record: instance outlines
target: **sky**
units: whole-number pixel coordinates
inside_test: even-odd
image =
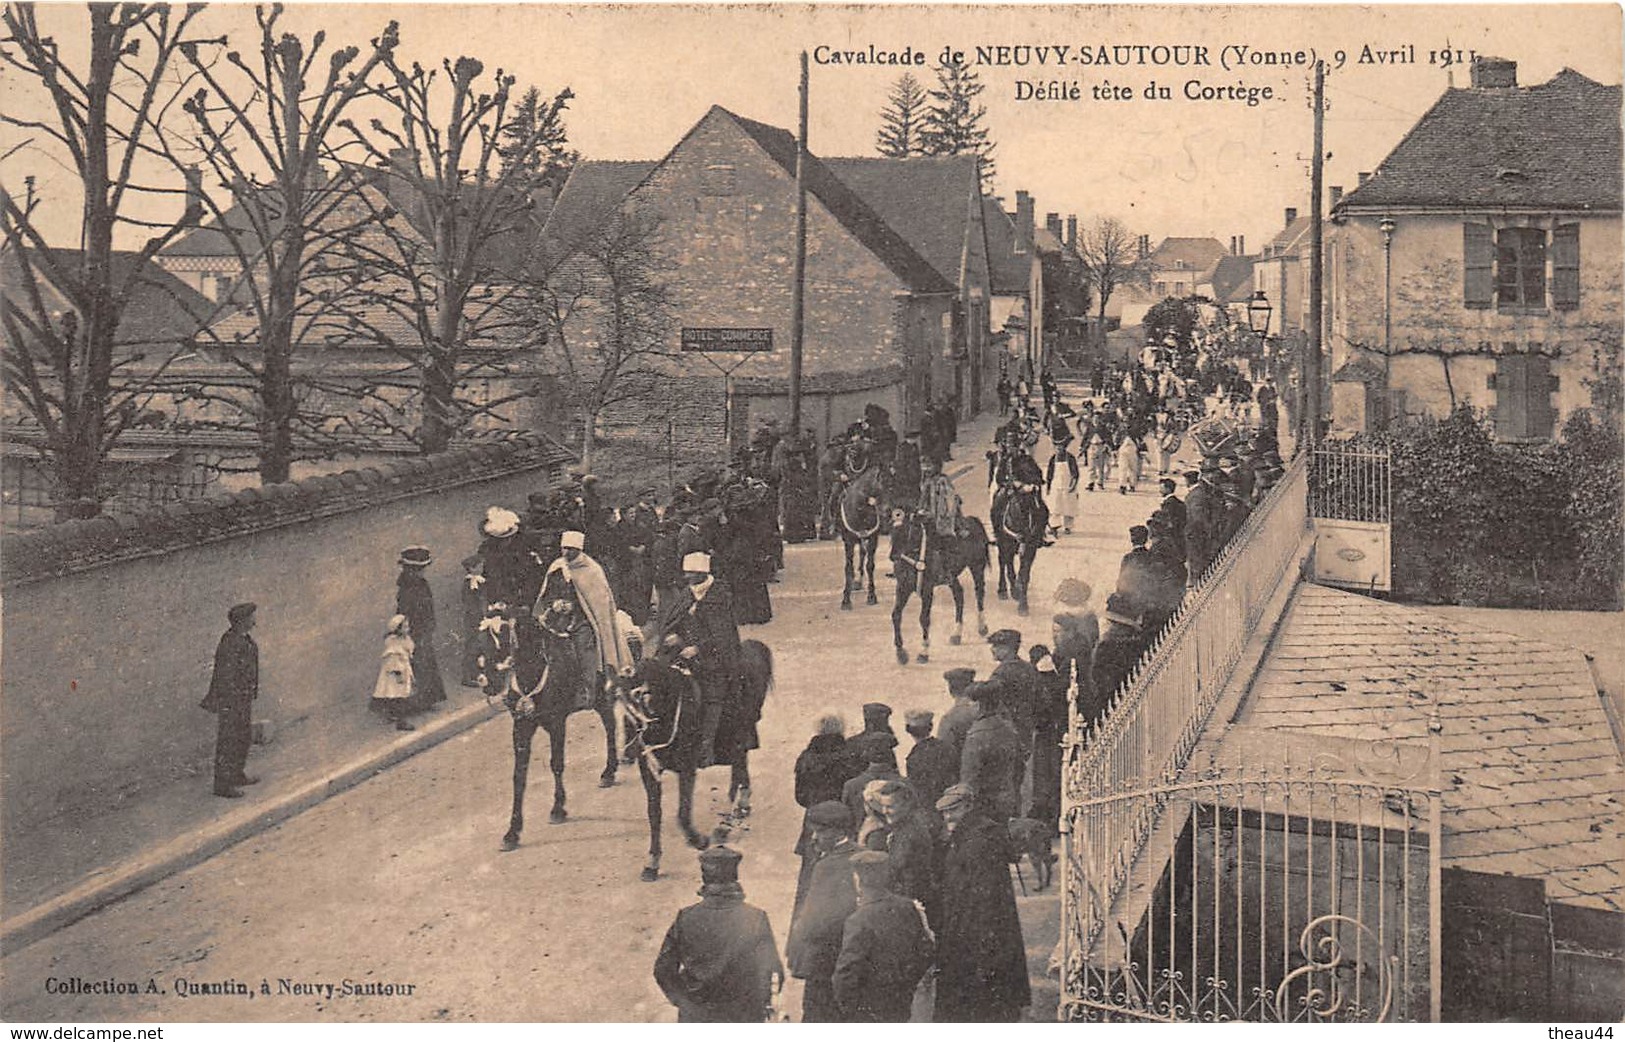
[[[1327,60],[1326,184],[1354,188],[1360,171],[1371,171],[1450,84],[1468,85],[1467,63],[1445,67],[1442,52],[1492,54],[1517,61],[1520,86],[1546,81],[1565,65],[1608,85],[1621,83],[1621,13],[1618,5],[1198,6],[649,5],[549,5],[311,4],[291,6],[284,24],[301,34],[326,29],[330,44],[365,43],[392,17],[400,22],[401,55],[428,65],[466,53],[551,93],[567,85],[576,93],[567,118],[571,143],[588,159],[659,159],[715,103],[752,118],[793,129],[797,118],[798,55],[876,50],[924,55],[923,66],[812,63],[809,144],[816,155],[871,155],[886,92],[904,70],[933,86],[932,67],[946,47],[964,52],[986,88],[987,125],[997,145],[995,190],[1012,210],[1017,189],[1033,193],[1038,214],[1114,215],[1155,242],[1168,235],[1242,237],[1253,253],[1282,227],[1285,207],[1308,210],[1313,57]],[[0,163],[0,179],[15,193],[25,173],[36,175],[54,242],[73,245],[79,204],[60,161],[41,149],[37,142]],[[253,30],[252,7],[216,5],[204,14],[210,29],[246,42]],[[52,5],[40,13],[69,48],[85,24],[81,7]],[[38,111],[32,86],[9,72],[0,81],[0,106],[11,112]],[[1030,47],[1027,65],[997,64],[999,47]],[[1024,100],[1017,96],[1057,83],[1062,100]],[[1107,88],[1128,88],[1129,100],[1096,99]],[[9,129],[0,132],[0,155],[20,139]],[[1144,97],[1152,83],[1169,91],[1166,101]],[[1240,97],[1186,97],[1205,89]]]

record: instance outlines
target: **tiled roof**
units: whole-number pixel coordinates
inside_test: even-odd
[[[195,333],[215,312],[216,304],[150,261],[135,271],[140,254],[136,251],[113,251],[114,281],[130,279],[129,298],[122,313],[116,336],[116,344],[132,347],[145,344],[178,344]],[[16,255],[8,253],[0,263],[0,283],[10,292],[20,285],[21,274]],[[58,266],[72,270],[78,266],[80,250],[55,248],[49,252]],[[37,264],[34,271],[49,283],[49,268]]]
[[[1514,88],[1460,88],[1447,90],[1383,161],[1374,177],[1344,197],[1336,209],[1414,206],[1527,206],[1619,212],[1622,194],[1621,87],[1600,84],[1566,68],[1544,84]]]
[[[952,292],[957,284],[943,276],[896,230],[860,196],[843,182],[817,157],[809,155],[804,173],[807,190],[856,238],[911,289],[922,292]],[[795,172],[797,147],[796,138],[788,131],[739,116],[718,105],[712,109],[731,119],[793,178]]]
[[[1261,259],[1267,259],[1279,256],[1292,255],[1308,233],[1312,224],[1310,217],[1301,216],[1296,218],[1267,243]]]
[[[1249,256],[1227,255],[1219,260],[1213,271],[1212,280],[1215,301],[1221,303],[1244,301],[1250,298],[1252,293],[1254,258]]]
[[[1019,295],[1029,292],[1031,265],[1030,256],[1015,254],[1015,230],[1013,220],[1002,208],[997,199],[984,197],[982,201],[990,271],[991,292],[996,295]]]
[[[1228,255],[1225,246],[1212,237],[1168,237],[1163,240],[1151,254],[1150,265],[1158,270],[1187,270],[1196,273],[1206,272],[1222,258]]]
[[[941,276],[956,285],[959,280],[973,201],[981,196],[974,155],[898,159],[876,158],[826,158],[821,161],[919,252]]]
[[[1572,649],[1462,624],[1422,610],[1305,583],[1300,589],[1243,704],[1237,723],[1283,736],[1290,734],[1427,747],[1433,720],[1444,806],[1442,857],[1445,866],[1543,879],[1552,901],[1625,911],[1625,767],[1583,654]]]
[[[548,217],[543,233],[549,252],[561,248],[566,252],[583,242],[624,199],[657,165],[652,161],[615,161],[594,160],[578,162],[570,174]]]

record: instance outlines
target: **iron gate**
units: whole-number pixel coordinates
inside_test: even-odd
[[[1316,531],[1315,576],[1317,582],[1355,589],[1388,591],[1392,588],[1391,457],[1386,451],[1369,451],[1335,443],[1323,443],[1312,451],[1308,487],[1309,509]]]

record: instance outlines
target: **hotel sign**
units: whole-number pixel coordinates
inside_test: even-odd
[[[773,330],[769,328],[738,328],[684,327],[681,331],[681,351],[686,352],[764,352],[773,350]]]

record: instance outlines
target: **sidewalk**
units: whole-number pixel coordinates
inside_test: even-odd
[[[391,765],[469,729],[502,710],[488,705],[477,689],[456,686],[455,679],[447,684],[448,700],[416,718],[416,732],[398,732],[367,710],[366,699],[357,699],[352,710],[333,718],[272,721],[278,729],[269,744],[252,747],[247,771],[262,780],[237,801],[212,796],[207,770],[129,794],[121,803],[89,816],[48,820],[7,843],[0,891],[4,915],[0,920],[0,947],[8,954],[157,881],[193,865],[364,780]],[[442,649],[442,661],[456,661],[455,649]],[[200,727],[209,723],[200,711]]]

